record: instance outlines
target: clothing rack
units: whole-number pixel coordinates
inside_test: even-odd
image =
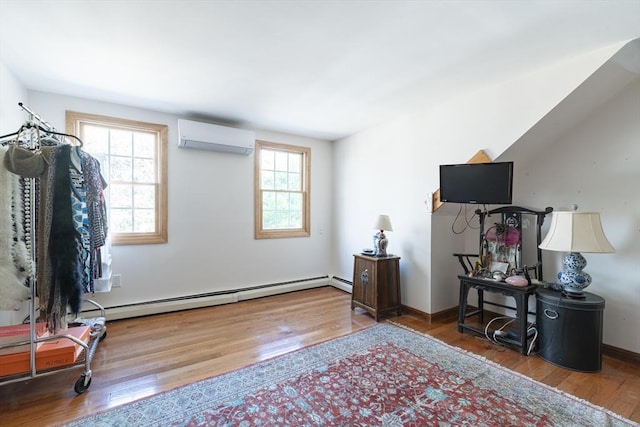
[[[69,326],[81,325],[89,330],[88,338],[80,337],[65,330],[57,331],[48,336],[38,336],[36,298],[40,298],[40,303],[47,295],[38,295],[37,288],[37,239],[35,229],[37,215],[36,208],[38,203],[36,177],[23,177],[25,184],[29,189],[28,196],[24,201],[25,209],[25,222],[28,226],[29,234],[25,233],[25,238],[30,240],[27,244],[31,256],[32,270],[25,283],[28,284],[30,294],[28,299],[29,311],[28,319],[29,329],[29,339],[0,345],[0,350],[13,347],[29,345],[29,371],[0,376],[0,384],[7,384],[78,368],[85,367],[74,387],[75,392],[79,394],[84,393],[90,386],[92,377],[91,362],[99,342],[106,338],[106,321],[104,307],[90,299],[82,298],[82,305],[87,304],[100,311],[100,317],[85,319],[78,317]],[[40,150],[40,132],[64,144],[64,140],[60,137],[71,138],[82,147],[82,141],[74,135],[57,132],[53,126],[20,102],[18,106],[28,114],[28,119],[15,133],[1,136],[0,140],[16,135],[14,144],[18,145],[21,134],[28,131],[25,148],[36,151]],[[74,351],[76,356],[71,363],[43,368],[38,368],[38,356],[37,351],[39,346],[55,340],[71,340],[76,346]],[[46,245],[46,241],[38,244]]]
[[[42,126],[49,130],[54,131],[55,129],[51,124],[41,119],[40,115],[39,115],[26,106],[21,102],[18,103],[18,104],[20,108],[29,114],[30,118],[30,120],[35,121],[41,125]]]

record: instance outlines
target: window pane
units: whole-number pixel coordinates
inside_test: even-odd
[[[153,159],[147,159],[133,158],[133,178],[134,182],[155,183],[155,163]]]
[[[276,229],[275,211],[263,211],[263,223],[262,228],[265,229]]]
[[[301,165],[302,155],[293,153],[289,153],[289,163],[288,168],[289,172],[296,172],[300,173],[301,171]]]
[[[133,206],[137,209],[142,208],[155,209],[155,185],[137,185],[133,187]]]
[[[301,189],[302,180],[301,179],[301,175],[297,173],[292,173],[288,174],[288,189],[292,191],[300,191]]]
[[[289,210],[289,193],[277,193],[276,196],[276,210],[278,211],[282,211]]]
[[[106,128],[89,125],[85,125],[83,128],[82,140],[84,145],[84,149],[88,152],[90,152],[95,156],[99,154],[108,154],[109,150],[109,132]]]
[[[133,135],[134,139],[133,152],[133,156],[135,157],[154,158],[155,156],[156,138],[154,134],[145,132],[135,132]]]
[[[276,206],[276,193],[274,192],[270,192],[267,191],[263,192],[263,210],[275,210]]]
[[[133,231],[132,214],[133,211],[130,209],[120,209],[112,207],[110,211],[111,216],[110,219],[110,227],[113,232],[118,233],[129,233]]]
[[[290,208],[291,210],[302,211],[303,203],[303,198],[301,193],[291,193],[290,196]]]
[[[284,152],[276,152],[275,155],[275,170],[280,171],[287,171],[288,169],[288,153]]]
[[[118,181],[122,181],[131,182],[133,177],[132,158],[111,156],[111,172],[110,176],[111,180]]]
[[[111,208],[132,208],[132,189],[131,185],[125,184],[112,184],[108,187],[110,190],[110,196]]]
[[[271,150],[262,150],[261,155],[261,169],[266,170],[274,170],[275,162],[275,152]]]
[[[278,190],[287,190],[288,188],[288,174],[285,172],[275,172],[275,189]]]
[[[283,211],[277,211],[276,214],[276,228],[290,228],[289,223],[289,215],[287,211],[281,212]]]
[[[153,210],[145,209],[136,209],[134,212],[134,223],[133,232],[153,232],[155,229],[155,215]]]
[[[271,171],[263,171],[262,174],[262,184],[261,188],[266,190],[270,190],[275,189],[275,173]]]
[[[290,214],[290,224],[291,228],[301,228],[302,226],[302,216],[301,212],[297,211],[292,211]]]
[[[112,129],[110,134],[111,140],[110,142],[111,146],[111,155],[129,156],[133,156],[133,136],[131,131]]]

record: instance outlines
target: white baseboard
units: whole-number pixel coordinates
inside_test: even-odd
[[[328,277],[326,278],[310,280],[268,287],[242,291],[237,293],[238,301],[246,300],[279,294],[289,292],[326,286],[331,284]]]
[[[335,286],[328,276],[327,278],[312,279],[273,285],[227,293],[216,295],[186,297],[174,300],[154,301],[138,304],[109,308],[105,308],[105,314],[108,321],[170,312],[232,303],[245,300],[286,293],[301,290],[331,285]]]
[[[105,316],[107,320],[116,320],[142,316],[165,313],[196,308],[232,303],[238,301],[236,294],[219,295],[178,300],[157,302],[150,302],[142,304],[109,308],[105,308]]]
[[[330,277],[330,285],[336,288],[344,291],[350,293],[352,293],[352,284],[346,283],[345,282],[334,277]]]

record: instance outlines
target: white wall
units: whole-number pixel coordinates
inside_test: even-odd
[[[257,138],[277,142],[311,146],[312,165],[311,238],[253,240],[254,207],[253,177],[254,157],[177,148],[177,117],[169,114],[41,92],[29,91],[29,103],[31,108],[59,129],[64,129],[65,109],[169,125],[168,146],[168,208],[169,240],[168,244],[119,246],[112,246],[113,273],[122,275],[122,288],[113,288],[109,294],[96,294],[95,300],[108,307],[204,293],[224,291],[248,287],[323,276],[329,272],[330,233],[318,233],[318,228],[331,229],[331,142],[256,130]]]
[[[27,99],[27,91],[7,67],[0,61],[0,135],[4,135],[18,130],[18,128],[28,116],[24,112],[18,105],[18,102],[26,103]]]
[[[352,270],[352,254],[370,245],[371,224],[377,213],[391,214],[394,232],[388,233],[390,251],[401,256],[401,283],[403,304],[428,313],[434,313],[456,306],[458,302],[458,282],[456,276],[462,270],[450,253],[477,249],[477,239],[470,248],[466,239],[455,235],[450,230],[457,210],[450,206],[435,214],[429,214],[423,202],[438,186],[438,165],[448,163],[464,163],[481,148],[495,159],[555,107],[622,47],[623,43],[560,64],[556,64],[450,101],[436,109],[391,123],[385,123],[335,143],[334,154],[334,221],[336,233],[334,244],[334,271],[336,276],[351,280]],[[632,284],[631,293],[624,304],[619,304],[619,296],[608,296],[604,342],[637,353],[640,349],[636,331],[631,339],[622,332],[640,324],[635,314],[640,307],[640,295]],[[526,170],[527,175],[543,175],[548,184],[537,190],[538,197],[514,199],[526,206],[539,207],[554,206],[554,200],[566,198],[566,189],[549,185],[556,178],[542,162],[538,167]],[[628,136],[629,130],[609,125],[599,139],[609,142],[615,134]],[[632,253],[599,256],[615,270],[617,256],[626,260],[638,257]],[[582,196],[592,205],[601,205],[601,196],[582,190]],[[626,222],[637,221],[638,213],[626,215]],[[631,174],[629,183],[638,182],[637,175]],[[582,125],[571,132],[583,133]],[[547,151],[542,151],[541,157],[546,159]],[[590,267],[596,267],[589,256]],[[623,318],[632,321],[625,324]]]
[[[556,141],[525,164],[520,165],[520,171],[514,182],[518,189],[517,202],[528,203],[541,207],[550,205],[556,210],[569,210],[573,202],[579,206],[579,211],[600,211],[603,227],[608,238],[616,250],[616,254],[583,254],[589,263],[585,269],[592,277],[593,281],[587,291],[600,295],[606,300],[604,314],[604,343],[639,353],[640,349],[640,276],[637,271],[640,260],[640,134],[640,80],[636,81],[618,96],[599,108],[568,134]],[[544,276],[548,280],[552,280],[561,268],[561,258],[563,254],[543,251]],[[548,227],[547,221],[543,236]]]

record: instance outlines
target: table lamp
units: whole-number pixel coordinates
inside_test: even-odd
[[[569,211],[553,211],[552,219],[548,233],[539,246],[540,249],[552,251],[569,252],[562,260],[564,269],[557,274],[565,296],[576,298],[584,298],[583,289],[589,286],[592,280],[590,275],[582,270],[588,263],[580,252],[589,253],[611,253],[616,251],[605,236],[600,219],[600,213]]]
[[[377,236],[375,248],[375,255],[379,257],[383,257],[387,256],[386,247],[387,249],[388,241],[384,233],[384,230],[393,231],[389,216],[387,215],[379,215],[375,223],[373,228],[380,231]]]

